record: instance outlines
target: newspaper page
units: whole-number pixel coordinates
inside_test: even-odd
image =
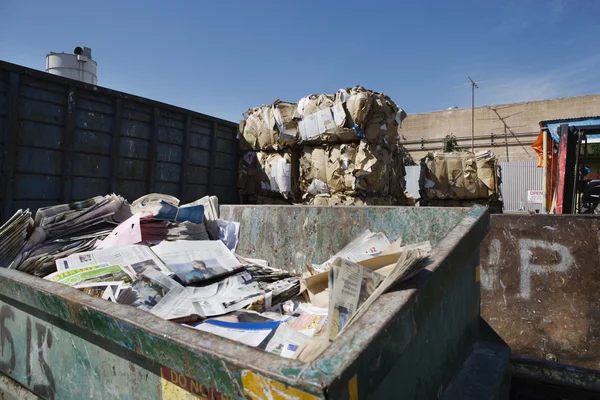
[[[242,268],[241,264],[223,242],[218,241],[187,241],[163,242],[152,248],[152,250],[181,280],[185,284],[196,284],[211,279],[229,274],[234,271]]]
[[[382,283],[385,278],[376,272],[361,266],[348,260],[339,258],[334,261],[332,268],[334,271],[334,284],[333,289],[330,289],[331,297],[329,305],[329,313],[328,328],[330,340],[333,340],[353,316],[359,308],[374,292],[377,287]]]
[[[115,302],[117,302],[117,297],[121,289],[120,289],[123,284],[123,281],[112,281],[114,282],[89,283],[85,283],[74,285],[73,287],[93,297],[96,297]]]
[[[132,275],[120,266],[116,265],[109,266],[103,265],[94,265],[96,266],[86,267],[64,271],[58,271],[47,276],[44,279],[60,283],[71,286],[85,282],[113,282],[115,281],[132,282]]]
[[[404,247],[396,264],[391,272],[361,306],[359,310],[354,314],[352,318],[340,332],[346,329],[355,321],[368,310],[368,309],[382,294],[395,284],[409,279],[425,268],[429,252],[431,248],[431,244],[428,241]]]
[[[379,255],[391,245],[389,240],[382,232],[373,233],[369,230],[365,230],[363,233],[353,240],[341,250],[324,263],[319,265],[311,265],[318,272],[329,270],[334,261],[339,257],[347,259],[354,262],[358,262]]]
[[[266,351],[285,358],[295,358],[296,352],[309,338],[309,337],[298,332],[285,325],[281,325],[276,328],[274,335],[269,340],[265,349]]]
[[[164,319],[175,319],[190,315],[190,309],[186,291],[184,287],[169,277],[152,268],[149,268],[141,274],[141,276],[132,283],[131,287],[137,294],[138,298],[132,305],[142,310],[150,312]]]
[[[129,245],[125,246],[105,249],[73,254],[67,257],[56,260],[56,266],[58,271],[64,271],[93,266],[100,265],[118,265],[129,271],[133,276],[138,276],[148,268],[152,268],[168,275],[173,273],[152,251],[148,246],[140,245]]]
[[[209,332],[253,347],[257,347],[278,327],[279,322],[245,323],[218,321],[220,320],[208,320],[194,326],[194,328],[202,331]]]
[[[192,300],[192,304],[196,313],[204,318],[213,316],[222,315],[232,311],[236,311],[245,307],[259,299],[263,299],[265,294],[251,275],[251,274],[244,272],[231,276],[215,284],[202,288],[205,289],[211,287],[211,292],[216,284],[217,288],[213,295],[206,291],[199,291],[194,293]]]

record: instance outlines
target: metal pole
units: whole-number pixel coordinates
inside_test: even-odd
[[[472,129],[471,142],[472,152],[474,152],[474,87],[472,84]]]
[[[476,83],[469,77],[468,78],[470,81],[472,89],[472,126],[471,145],[471,149],[473,153],[474,151],[474,89],[478,87]]]
[[[542,130],[543,138],[543,174],[542,183],[543,193],[542,210],[542,214],[547,214],[547,162],[548,160],[547,155],[547,151],[548,141],[547,134],[548,134],[546,130]]]

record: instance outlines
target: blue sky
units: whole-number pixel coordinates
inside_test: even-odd
[[[44,69],[46,52],[72,51],[77,44],[91,47],[98,66],[99,85],[173,104],[230,120],[238,120],[246,109],[278,99],[296,101],[306,94],[335,92],[339,88],[359,84],[371,89],[384,92],[409,113],[433,111],[455,106],[469,107],[471,99],[467,75],[481,83],[476,92],[476,105],[494,104],[588,94],[600,92],[600,19],[600,2],[594,0],[446,1],[302,1],[177,1],[133,0],[85,2],[68,0],[54,1],[0,0],[0,59],[38,69]]]

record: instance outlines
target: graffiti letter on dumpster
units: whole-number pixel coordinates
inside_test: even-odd
[[[13,372],[16,364],[15,351],[15,347],[12,335],[6,326],[6,320],[9,319],[14,321],[14,312],[9,306],[3,305],[0,311],[0,356],[10,353],[10,359],[7,361],[0,361],[0,369],[5,373],[9,373]]]
[[[542,240],[520,239],[519,242],[521,268],[520,293],[521,298],[529,299],[531,294],[531,275],[534,273],[538,275],[550,272],[566,272],[574,262],[574,259],[566,246],[557,243],[553,243]],[[552,252],[558,256],[558,262],[550,265],[531,263],[532,249],[538,248],[548,252]]]
[[[481,269],[481,284],[483,289],[489,290],[493,289],[493,287],[497,279],[497,271],[501,258],[501,243],[499,239],[494,239],[489,243],[488,254],[489,252],[487,266]]]

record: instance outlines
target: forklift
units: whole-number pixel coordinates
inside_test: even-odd
[[[595,162],[600,165],[600,152],[589,152],[589,145],[593,143],[600,143],[600,125],[578,126],[571,126],[564,124],[558,128],[559,138],[559,164],[557,173],[558,191],[562,191],[562,214],[600,214],[600,175],[592,176],[590,165]]]

